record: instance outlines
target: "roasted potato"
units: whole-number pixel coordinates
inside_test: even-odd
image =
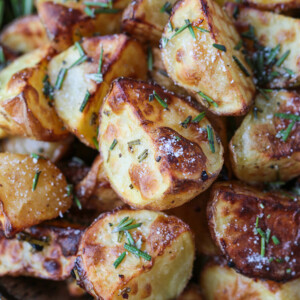
[[[239,272],[250,277],[268,279],[276,281],[287,281],[299,277],[300,273],[300,239],[299,235],[300,217],[299,213],[300,209],[299,203],[300,197],[290,195],[283,192],[263,192],[258,189],[247,186],[237,182],[221,182],[216,184],[212,187],[211,200],[207,207],[207,211],[211,232],[216,243],[226,257]]]
[[[251,75],[251,71],[240,51],[234,49],[240,38],[232,22],[223,10],[213,0],[208,0],[205,4],[199,0],[181,0],[174,6],[170,21],[165,28],[162,40],[162,54],[164,63],[168,73],[175,83],[183,87],[203,105],[216,114],[221,115],[244,115],[248,110],[252,102],[255,90]]]
[[[32,51],[45,45],[49,42],[46,31],[38,16],[36,15],[30,15],[17,19],[10,24],[5,27],[2,32],[0,36],[0,42],[9,48],[18,53],[27,53]]]
[[[220,140],[205,116],[201,121],[193,121],[201,112],[190,102],[183,98],[178,97],[164,90],[157,85],[149,84],[145,82],[122,78],[113,82],[111,89],[106,98],[101,111],[99,133],[99,147],[104,160],[104,169],[113,188],[123,200],[134,207],[158,210],[164,210],[179,206],[190,200],[208,188],[217,177],[223,165],[223,149]]]
[[[300,110],[300,97],[298,92],[281,90],[267,93],[269,101],[262,95],[258,95],[256,99],[254,111],[249,113],[244,119],[241,125],[235,133],[230,143],[230,154],[233,171],[238,178],[246,182],[251,183],[282,181],[287,181],[300,175],[300,123],[279,117],[284,115],[275,115],[278,114],[287,114],[287,117],[293,116],[297,118]]]
[[[162,213],[144,210],[120,210],[112,213],[102,214],[86,231],[81,240],[78,257],[75,266],[75,271],[78,275],[78,282],[93,296],[98,299],[140,299],[173,299],[181,293],[191,276],[194,257],[194,246],[192,234],[188,226],[176,217],[168,216]],[[124,221],[136,227],[125,234],[130,239],[125,242],[125,236],[121,239],[117,231],[126,228]],[[139,254],[134,255],[131,251],[141,248],[135,252]],[[126,256],[120,262],[120,255]]]
[[[229,15],[236,15],[235,25],[244,38],[248,45],[248,50],[255,53],[256,57],[261,52],[261,45],[265,47],[264,62],[265,73],[270,75],[266,76],[259,75],[259,68],[255,66],[258,79],[257,85],[266,86],[273,88],[280,88],[295,87],[300,85],[300,60],[299,56],[300,38],[300,23],[299,19],[281,15],[275,13],[257,10],[257,9],[241,6],[236,6],[234,3],[226,3],[226,9]],[[275,49],[279,46],[276,58],[269,62],[269,58],[271,55],[271,49]],[[267,73],[267,70],[279,72],[276,76],[271,77],[271,73]],[[257,49],[252,47],[253,39],[260,45]],[[276,64],[286,55],[286,58],[277,66]],[[238,7],[239,14],[235,14],[237,7]]]
[[[55,53],[54,49],[49,46],[45,46],[23,56],[13,61],[10,65],[0,72],[0,127],[10,134],[24,136],[45,141],[55,141],[65,139],[69,134],[63,126],[62,122],[58,117],[52,105],[51,96],[49,90],[49,83],[46,76],[46,71],[48,63],[51,58]]]
[[[97,34],[106,35],[120,32],[122,11],[125,7],[129,4],[130,0],[119,0],[105,1],[101,0],[91,1],[79,0],[75,1],[55,0],[37,0],[36,2],[39,16],[46,28],[50,39],[54,47],[59,51],[65,50],[83,37],[96,35]],[[95,2],[95,6],[86,5],[87,2]],[[102,3],[105,7],[100,7],[96,5]],[[111,3],[113,7],[109,8]]]
[[[83,230],[81,227],[57,222],[52,225],[45,224],[33,227],[17,234],[17,236],[11,239],[7,239],[2,233],[0,236],[0,276],[8,275],[11,276],[30,276],[54,280],[63,280],[69,277],[72,269],[73,269],[80,240]]]
[[[251,6],[257,8],[261,10],[267,10],[279,12],[285,11],[283,12],[296,10],[300,8],[300,1],[298,0],[243,0],[242,2],[248,6]]]
[[[67,184],[65,178],[58,168],[53,165],[50,161],[43,159],[20,154],[0,153],[0,222],[1,228],[7,237],[13,236],[14,234],[34,225],[38,224],[46,220],[55,218],[65,212],[71,205],[71,198],[67,193]]]
[[[229,268],[221,259],[221,262],[211,261],[205,266],[200,275],[200,286],[204,299],[209,300],[255,300],[299,300],[300,288],[300,278],[286,283],[277,283],[273,281],[262,280],[249,278],[236,272],[231,268]]]
[[[4,152],[14,153],[21,154],[30,154],[34,153],[39,155],[50,160],[51,162],[55,163],[59,161],[66,153],[69,149],[73,140],[72,136],[63,141],[57,142],[48,142],[38,141],[31,139],[19,137],[10,137],[6,139],[1,143],[1,151]]]
[[[116,35],[100,37],[85,38],[81,45],[83,50],[88,58],[86,61],[73,67],[70,67],[82,56],[77,48],[73,46],[52,59],[49,65],[49,74],[51,85],[56,85],[57,79],[62,69],[68,69],[64,80],[60,89],[56,89],[54,93],[54,104],[58,114],[64,122],[66,127],[78,137],[81,141],[90,146],[95,148],[95,140],[97,140],[98,115],[103,99],[108,92],[111,81],[116,78],[122,76],[137,78],[146,78],[147,70],[147,64],[145,55],[141,45],[137,42],[122,34]],[[99,64],[99,60],[103,63],[101,71],[103,80],[95,81],[91,76],[97,75]],[[102,53],[102,60],[99,59]]]
[[[172,6],[176,3],[176,0],[163,1],[159,0],[139,0],[135,1],[132,1],[128,7],[124,10],[122,20],[122,27],[123,31],[127,32],[139,40],[143,42],[149,42],[154,45],[158,45],[163,32],[164,28],[168,21],[172,10]]]
[[[201,292],[199,286],[195,284],[189,284],[187,287],[177,299],[178,300],[202,300]]]

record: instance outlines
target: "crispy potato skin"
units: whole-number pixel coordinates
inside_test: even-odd
[[[221,259],[216,258],[215,260],[210,260],[201,272],[200,277],[200,286],[204,299],[209,300],[214,300],[218,299],[223,300],[243,300],[247,299],[264,300],[283,300],[287,299],[292,300],[298,300],[300,291],[300,280],[298,279],[285,283],[277,283],[273,281],[254,279],[246,277],[234,271],[234,269],[228,267],[225,262]]]
[[[212,188],[211,199],[208,205],[207,212],[211,231],[216,243],[228,260],[232,262],[237,270],[246,276],[273,280],[276,281],[287,281],[299,277],[300,273],[299,229],[300,223],[300,209],[299,202],[300,198],[287,196],[279,192],[264,192],[237,182],[223,182],[215,184]],[[256,228],[259,228],[266,233],[268,228],[270,231],[270,239],[265,245],[265,255],[261,256],[261,247],[262,239],[260,234],[255,234]],[[278,238],[279,242],[277,245],[273,240],[273,236]],[[283,261],[277,263],[278,259]]]
[[[281,46],[277,57],[281,57],[288,49],[290,53],[279,68],[274,69],[285,75],[284,67],[292,70],[295,74],[291,76],[282,76],[276,77],[266,86],[273,88],[287,88],[298,87],[300,84],[300,59],[299,55],[300,39],[300,20],[295,18],[281,15],[272,12],[262,11],[241,5],[238,5],[239,9],[239,13],[236,19],[232,18],[235,22],[236,28],[241,34],[249,29],[249,25],[253,26],[257,40],[260,44],[266,47],[273,48],[280,44]],[[236,6],[234,3],[226,3],[225,7],[229,16],[232,16]],[[249,51],[253,51],[252,43],[249,43],[249,40],[245,39],[246,44]]]
[[[210,0],[182,0],[175,5],[170,19],[173,28],[179,28],[185,25],[185,20],[188,19],[193,26],[198,26],[211,32],[205,34],[194,27],[195,41],[188,28],[173,37],[174,31],[170,31],[168,26],[165,27],[163,37],[169,40],[162,50],[162,54],[165,66],[169,75],[178,85],[183,87],[203,105],[207,106],[209,110],[219,115],[244,115],[248,110],[252,102],[255,91],[255,89],[251,76],[247,77],[241,70],[233,58],[234,54],[247,70],[251,73],[250,69],[247,65],[242,54],[234,49],[240,38],[232,22],[218,4]],[[214,100],[218,106],[211,105],[198,94],[199,90]],[[213,46],[214,43],[222,45],[226,47],[226,52],[219,50]]]
[[[87,230],[82,238],[78,256],[75,267],[78,272],[80,279],[79,283],[93,296],[98,299],[123,299],[123,291],[127,290],[130,299],[173,299],[181,293],[191,275],[194,253],[193,237],[188,226],[176,217],[171,217],[161,213],[143,210],[120,210],[110,213],[102,214]],[[124,242],[118,242],[118,233],[112,233],[112,228],[109,223],[116,225],[126,216],[142,223],[142,226],[130,231],[135,242],[140,238],[142,242],[141,250],[152,256],[151,261],[147,261],[128,252],[121,264],[115,270],[113,263],[124,250]]]
[[[36,50],[17,59],[13,62],[0,73],[0,81],[2,85],[0,91],[0,127],[11,135],[25,136],[39,140],[48,141],[58,141],[66,138],[69,134],[63,126],[62,122],[58,117],[54,109],[49,103],[49,99],[46,98],[43,92],[43,80],[46,74],[46,71],[49,60],[55,55],[54,49],[49,46],[45,46]]]
[[[262,10],[268,10],[278,12],[292,11],[294,9],[299,9],[300,5],[300,1],[298,0],[243,0],[243,3],[248,6],[256,8]]]
[[[54,166],[51,162],[43,159],[37,161],[29,156],[20,154],[0,153],[0,205],[1,209],[0,216],[0,221],[2,229],[7,237],[12,237],[14,234],[34,225],[38,224],[46,220],[56,218],[60,213],[64,213],[71,205],[71,199],[67,194],[67,183],[63,175],[58,168]],[[36,189],[32,191],[33,182],[36,171],[41,171],[37,184]]]
[[[37,15],[30,15],[15,20],[4,28],[0,36],[1,43],[14,51],[18,53],[27,53],[45,45],[50,42],[47,36],[46,30]]]
[[[195,284],[189,284],[185,290],[183,292],[176,300],[202,300],[201,292],[199,286]]]
[[[92,36],[96,34],[106,35],[120,32],[122,10],[126,7],[130,0],[113,0],[113,8],[121,10],[117,13],[97,13],[93,19],[84,12],[85,7],[84,0],[75,1],[51,0],[37,0],[37,7],[39,16],[46,28],[50,39],[54,47],[60,52],[65,50],[83,37]],[[97,2],[106,2],[104,1],[94,1]]]
[[[287,181],[300,175],[300,124],[298,121],[294,126],[285,143],[278,134],[281,130],[285,130],[289,125],[290,121],[276,117],[274,113],[283,113],[298,114],[300,110],[300,100],[299,93],[291,91],[282,90],[268,93],[270,100],[266,100],[261,94],[257,96],[255,104],[258,110],[256,119],[252,111],[246,116],[230,142],[230,156],[233,170],[235,174],[239,179],[251,184],[263,182],[272,182],[280,180]]]
[[[34,239],[39,240],[45,238],[49,238],[49,244],[44,246],[41,251],[34,250],[33,246],[29,242],[21,240],[16,237],[12,239],[7,239],[2,233],[0,237],[0,276],[8,275],[11,276],[30,276],[54,280],[63,280],[70,277],[70,273],[74,265],[79,244],[80,239],[83,232],[83,228],[76,226],[57,222],[57,224],[49,225],[45,224],[33,227],[25,231]]]
[[[139,40],[143,42],[149,42],[154,45],[158,45],[163,32],[164,28],[167,23],[169,19],[169,14],[166,12],[161,12],[162,7],[164,6],[166,2],[170,3],[171,7],[175,4],[176,0],[163,1],[159,0],[139,0],[137,1],[132,1],[124,11],[122,19],[122,30],[130,34]]]
[[[61,89],[55,91],[54,95],[55,99],[54,102],[56,110],[58,114],[64,122],[66,127],[80,139],[84,143],[91,147],[95,148],[95,143],[94,141],[97,137],[98,119],[98,115],[103,99],[108,92],[111,81],[120,76],[125,76],[135,78],[145,79],[147,75],[147,65],[146,56],[141,45],[136,41],[129,38],[123,34],[115,35],[99,37],[85,38],[82,43],[82,47],[89,59],[83,63],[72,68],[68,72],[65,78]],[[72,46],[70,48],[53,58],[49,65],[49,74],[52,85],[55,85],[56,80],[60,70],[70,66],[81,57],[76,47]],[[98,73],[99,59],[102,50],[103,48],[103,61],[102,66],[103,82],[98,83],[88,78],[88,74],[93,74]],[[84,100],[87,90],[90,94],[87,104],[81,113],[80,108]]]
[[[190,115],[193,119],[201,112],[190,102],[163,90],[159,86],[123,78],[113,82],[111,89],[102,108],[100,126],[99,147],[104,160],[104,169],[113,188],[125,202],[135,207],[159,210],[163,210],[179,206],[188,201],[208,188],[218,175],[223,164],[223,148],[219,139],[214,131],[214,139],[215,153],[211,151],[206,128],[211,125],[205,117],[198,123],[189,123],[185,128],[180,124]],[[168,110],[163,108],[155,98],[150,103],[149,98],[155,91],[168,105]],[[138,157],[147,149],[149,155],[139,162]],[[140,145],[128,146],[129,141],[140,139]],[[118,142],[114,149],[110,150],[111,144],[115,138]],[[207,175],[203,180],[202,175],[204,170]],[[129,188],[132,183],[133,188]]]

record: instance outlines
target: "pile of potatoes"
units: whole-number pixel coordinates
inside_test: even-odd
[[[300,41],[299,0],[249,0],[238,3],[209,0],[91,0],[35,0],[37,15],[23,17],[6,26],[0,34],[1,65],[0,82],[0,276],[27,276],[66,282],[71,297],[90,295],[96,299],[203,300],[265,299],[300,300]]]

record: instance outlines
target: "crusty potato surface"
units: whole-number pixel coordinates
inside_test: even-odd
[[[243,0],[243,4],[244,3],[249,6],[257,8],[261,10],[267,10],[274,11],[278,12],[293,11],[293,9],[299,9],[300,5],[300,1],[298,0]]]
[[[179,297],[175,300],[201,300],[203,299],[202,296],[199,285],[193,284],[189,284]]]

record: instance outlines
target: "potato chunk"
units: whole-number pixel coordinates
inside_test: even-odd
[[[19,135],[46,141],[55,141],[65,139],[69,134],[63,126],[62,122],[58,117],[52,105],[50,93],[46,94],[45,90],[47,65],[49,61],[55,52],[49,45],[22,56],[13,61],[10,65],[0,72],[0,127],[12,135]]]
[[[266,100],[263,95],[258,95],[256,99],[254,111],[250,113],[246,116],[230,142],[230,147],[232,167],[236,176],[240,179],[246,182],[251,183],[282,181],[287,181],[300,175],[300,122],[282,118],[280,116],[294,117],[299,118],[300,104],[300,98],[297,92],[281,90],[266,94],[270,100]],[[283,113],[288,115],[279,115]]]
[[[162,43],[162,51],[164,63],[168,73],[173,80],[179,85],[183,87],[202,104],[207,106],[214,113],[220,115],[244,115],[251,105],[255,89],[254,85],[252,81],[250,68],[247,64],[241,52],[234,49],[240,38],[232,22],[218,4],[211,0],[204,3],[199,0],[182,0],[175,5],[169,24],[165,28]]]
[[[0,153],[0,204],[1,208],[0,215],[0,222],[6,236],[10,237],[24,229],[40,223],[46,220],[55,218],[66,211],[71,205],[71,199],[67,194],[67,183],[62,173],[51,162],[44,159],[37,159],[26,155],[6,153]]]
[[[122,11],[128,4],[131,0],[119,0],[105,1],[101,0],[93,1],[78,0],[74,1],[56,0],[37,0],[37,5],[38,13],[47,30],[50,39],[54,47],[59,51],[65,50],[83,37],[92,36],[96,34],[106,35],[120,32]],[[101,3],[107,7],[92,6],[86,5],[87,2],[94,2],[97,4]],[[112,3],[112,7],[108,7],[110,3]]]
[[[0,36],[1,43],[14,51],[18,53],[27,53],[45,45],[50,42],[47,36],[46,30],[37,15],[30,15],[17,19],[5,27]]]
[[[257,85],[262,86],[268,86],[272,88],[277,88],[298,87],[300,84],[300,58],[299,54],[300,42],[300,24],[299,19],[281,15],[271,12],[262,11],[252,8],[242,6],[238,6],[238,13],[236,17],[235,24],[240,33],[248,38],[245,38],[250,52],[255,52],[257,57],[263,52],[259,49],[253,49],[253,42],[249,41],[249,34],[253,29],[254,37],[250,36],[250,39],[255,39],[257,43],[266,48],[264,56],[264,68],[265,72],[262,76],[257,66],[255,74],[258,79]],[[236,10],[236,4],[230,3],[226,3],[226,10],[231,17]],[[271,50],[279,46],[275,60],[268,62],[268,60],[271,55]],[[278,72],[278,75],[271,76],[271,71]],[[284,56],[285,58],[278,66],[276,65]]]
[[[300,238],[299,234],[300,226],[300,207],[299,203],[300,197],[292,196],[289,194],[277,192],[261,192],[260,190],[235,182],[222,182],[214,185],[212,189],[211,200],[207,207],[207,211],[211,232],[218,246],[226,257],[239,272],[250,277],[268,279],[276,281],[287,281],[296,278],[300,276]]]
[[[243,0],[243,1],[247,6],[251,6],[257,8],[261,10],[267,10],[279,12],[286,11],[298,11],[296,10],[300,8],[300,1],[298,0]]]
[[[300,278],[286,283],[278,283],[271,281],[248,278],[236,272],[227,266],[222,262],[218,262],[210,261],[203,269],[200,276],[200,286],[204,299],[209,300],[214,300],[218,299],[227,300],[243,300],[241,299],[250,300],[288,300],[298,300],[300,292]]]
[[[160,1],[162,0],[140,0],[136,1],[132,1],[131,3],[124,11],[122,19],[122,29],[126,32],[130,33],[134,37],[143,42],[150,42],[155,45],[158,45],[163,32],[164,28],[168,21],[171,13],[172,7],[175,4],[176,0]]]
[[[12,239],[7,239],[2,233],[0,237],[0,276],[8,275],[11,276],[30,276],[54,280],[63,280],[69,277],[74,265],[79,244],[80,239],[83,232],[83,228],[61,222],[57,222],[49,225],[45,224],[33,227],[23,232],[18,233],[16,237]]]
[[[91,295],[99,299],[107,300],[128,298],[133,300],[146,298],[152,300],[174,299],[181,293],[191,276],[194,257],[194,247],[192,235],[188,226],[176,217],[171,217],[161,213],[143,210],[120,210],[112,213],[102,214],[87,230],[82,238],[75,266],[75,272],[78,272],[79,282]],[[122,230],[122,225],[118,225],[122,222],[130,223],[133,227],[136,223],[136,228],[130,229],[126,235],[129,239],[123,237],[116,230]],[[137,256],[127,249],[130,244],[132,248],[139,249]],[[116,266],[116,261],[122,254],[126,256]]]
[[[68,129],[76,135],[81,141],[90,146],[95,148],[95,141],[97,137],[98,119],[98,115],[102,102],[108,91],[111,81],[120,76],[125,76],[135,78],[146,78],[147,68],[146,57],[140,44],[124,35],[118,35],[99,37],[85,38],[82,43],[82,48],[89,59],[82,63],[70,68],[72,64],[80,58],[80,54],[77,48],[73,46],[52,59],[49,65],[49,73],[51,85],[55,85],[58,77],[62,68],[69,68],[60,88],[55,90],[54,95],[54,102],[56,110]],[[103,81],[96,81],[90,77],[98,73],[99,59],[102,63],[101,70]],[[86,105],[82,104],[87,100]],[[102,52],[102,61],[100,58]]]
[[[223,165],[223,148],[219,139],[208,120],[204,117],[200,122],[192,122],[201,112],[190,102],[165,91],[158,86],[128,79],[119,79],[113,82],[112,87],[102,107],[100,124],[99,147],[104,160],[104,169],[113,188],[125,202],[135,207],[162,210],[180,206],[208,188],[217,177]]]

